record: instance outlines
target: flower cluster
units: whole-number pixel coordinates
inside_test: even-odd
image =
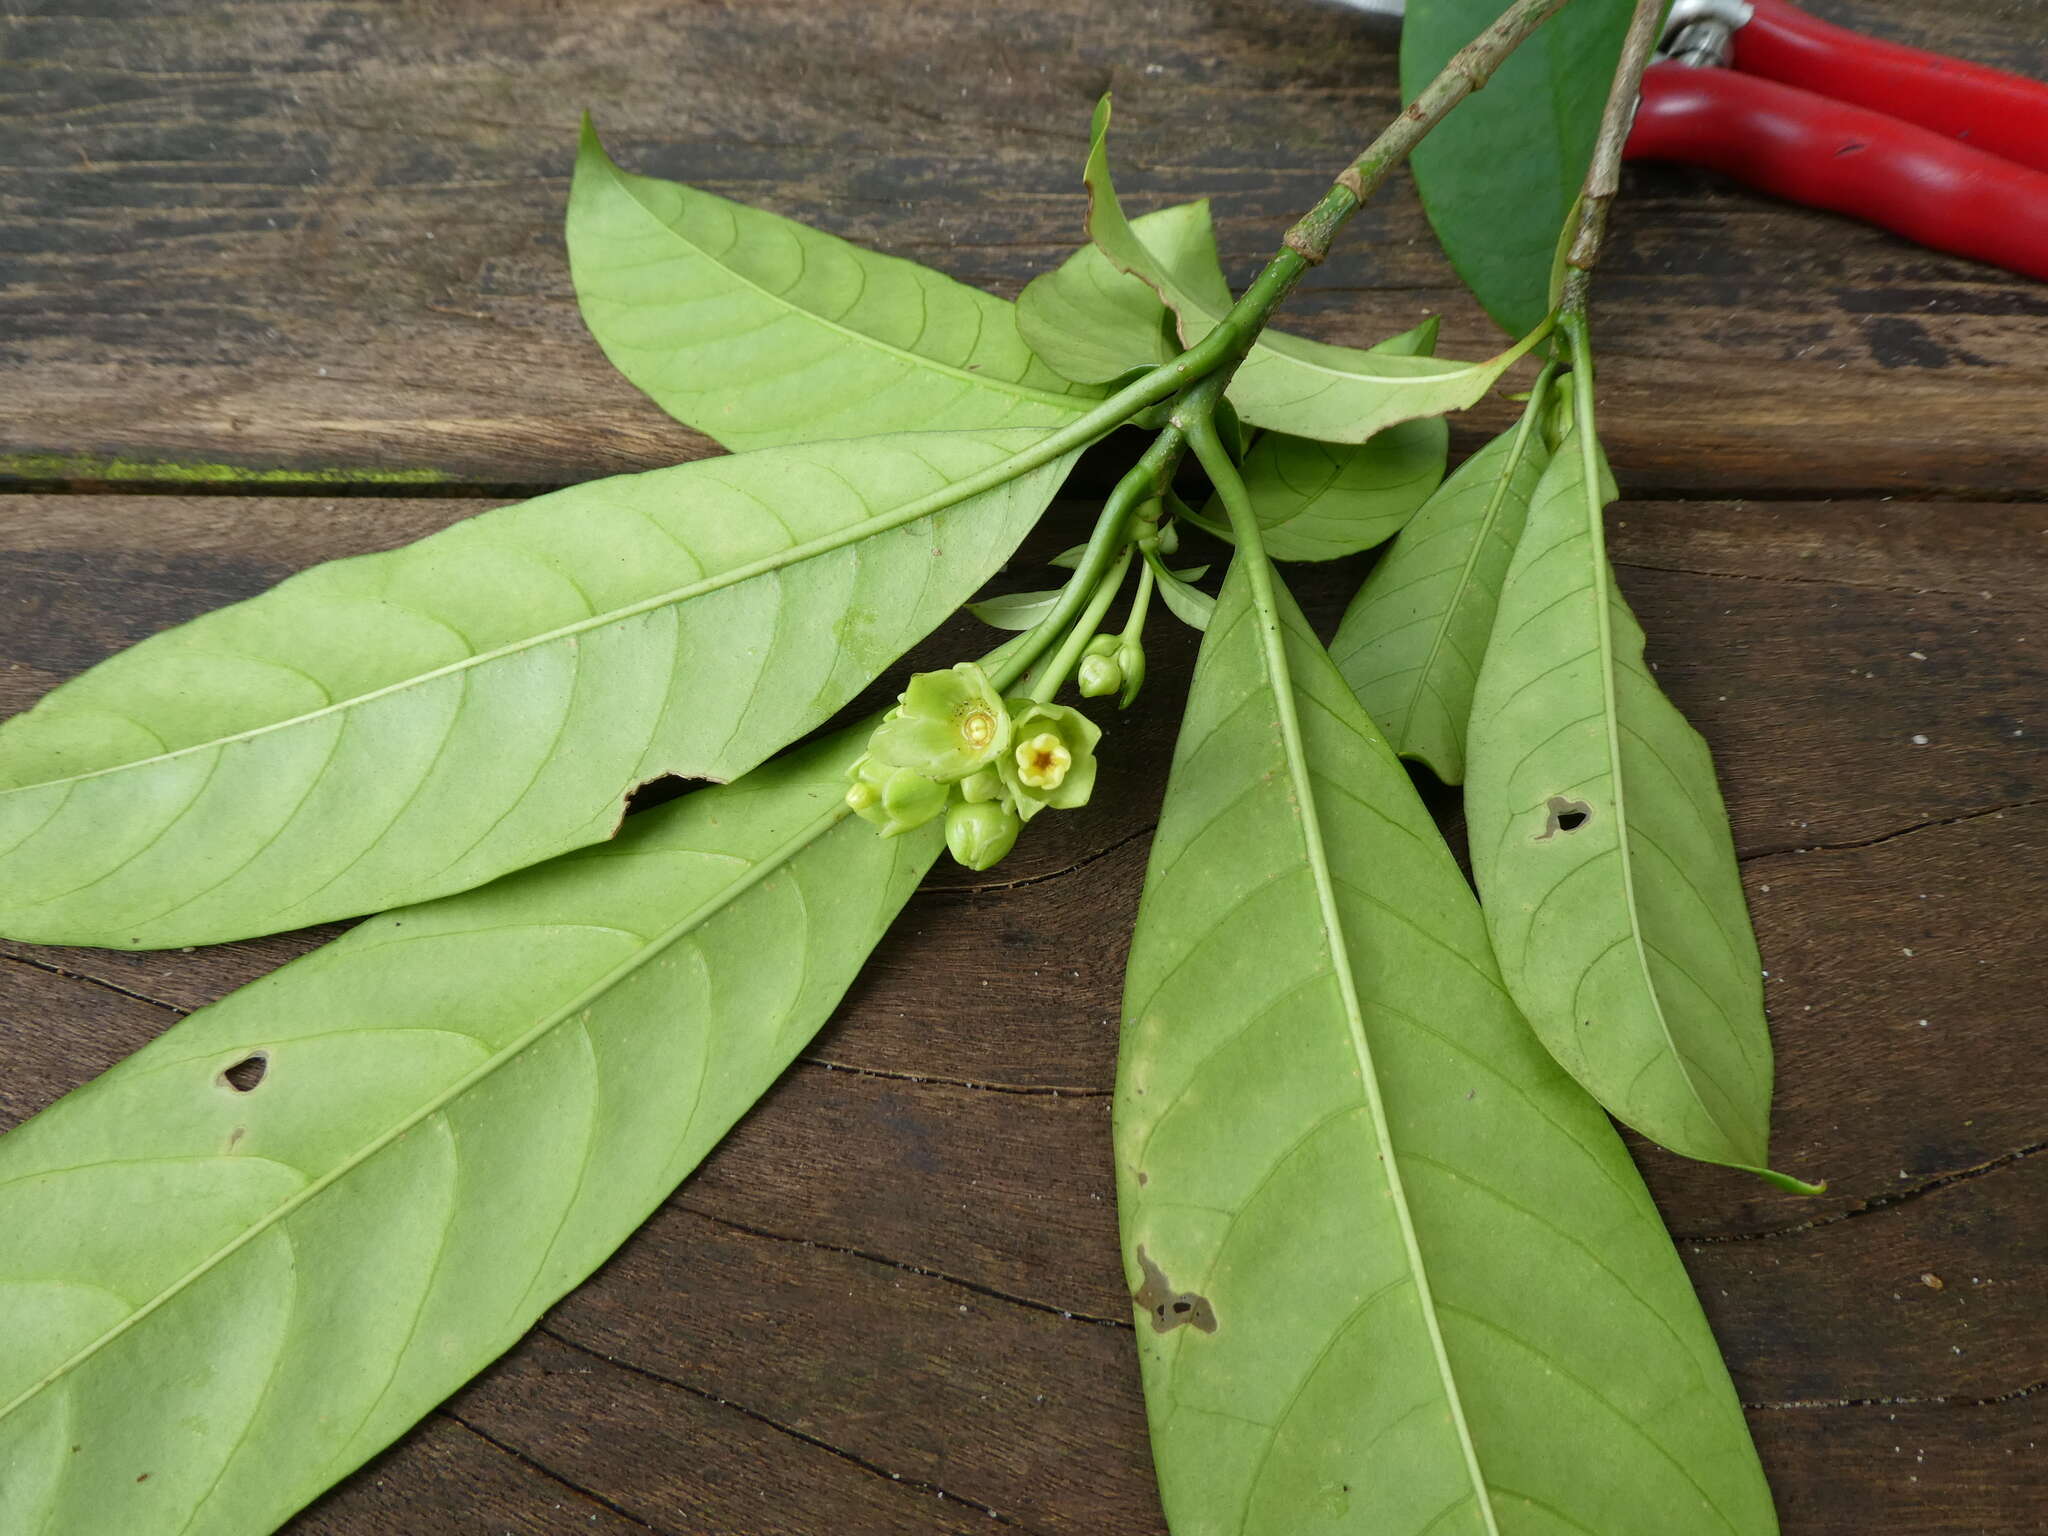
[[[868,752],[849,770],[848,806],[892,837],[945,815],[948,846],[956,860],[974,870],[988,869],[1010,851],[1023,824],[1046,808],[1068,809],[1086,804],[1094,786],[1099,728],[1073,708],[1026,698],[1003,699],[980,665],[963,662],[946,671],[917,674],[870,739]]]

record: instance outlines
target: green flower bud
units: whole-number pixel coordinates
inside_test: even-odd
[[[970,775],[961,782],[959,788],[961,796],[967,803],[981,803],[1000,799],[1006,794],[1000,775],[994,768],[985,768]]]
[[[1115,657],[1089,653],[1080,660],[1077,675],[1078,692],[1084,697],[1102,697],[1115,692],[1124,685],[1124,675]]]
[[[1119,699],[1119,708],[1128,708],[1142,686],[1146,673],[1146,661],[1143,649],[1136,636],[1121,637],[1116,659],[1122,682],[1122,692]]]
[[[998,801],[965,802],[956,800],[948,810],[945,830],[949,850],[956,861],[974,871],[986,870],[1006,856],[1015,843],[1022,825],[1019,815],[1007,805]]]
[[[1096,773],[1094,749],[1101,736],[1099,728],[1074,708],[1029,700],[1012,700],[1013,736],[1011,747],[998,762],[998,768],[1017,813],[1027,821],[1047,806],[1063,809],[1085,805],[1092,791]]]
[[[948,787],[913,769],[892,767],[863,755],[848,772],[853,782],[846,796],[846,804],[864,819],[877,826],[883,836],[896,836],[928,823],[946,809]]]
[[[1176,523],[1169,522],[1161,525],[1158,536],[1157,549],[1161,555],[1172,555],[1179,549],[1180,540]]]
[[[961,663],[948,670],[914,675],[901,698],[900,709],[875,730],[869,750],[878,761],[895,768],[912,769],[943,784],[956,781],[995,762],[1011,743],[1011,723],[1005,705],[982,669],[974,663]]]

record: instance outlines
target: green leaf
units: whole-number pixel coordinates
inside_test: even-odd
[[[1189,582],[1208,570],[1206,566],[1182,573],[1171,572],[1155,554],[1148,552],[1146,556],[1155,576],[1158,593],[1170,612],[1183,623],[1199,631],[1206,630],[1214,612],[1215,600]]]
[[[1471,710],[1466,801],[1473,865],[1503,975],[1519,1006],[1551,1052],[1613,1115],[1682,1155],[1761,1170],[1766,1162],[1772,1067],[1758,951],[1749,924],[1733,845],[1707,746],[1658,688],[1643,660],[1644,634],[1615,585],[1606,555],[1602,511],[1616,493],[1585,403],[1541,479],[1506,580]]]
[[[1101,384],[1124,377],[1130,370],[1169,362],[1181,351],[1170,311],[1147,281],[1122,271],[1093,243],[1080,248],[1057,269],[1034,278],[1018,297],[1017,326],[1034,351],[1068,379]],[[1131,231],[1165,266],[1180,273],[1191,286],[1228,306],[1230,294],[1217,257],[1209,203],[1205,200],[1162,208],[1131,221]]]
[[[1396,423],[1467,408],[1482,398],[1503,373],[1542,338],[1542,328],[1496,357],[1472,364],[1407,354],[1353,349],[1296,337],[1270,329],[1264,330],[1234,375],[1227,396],[1247,423],[1331,442],[1360,443]],[[1195,263],[1152,248],[1122,214],[1111,179],[1105,144],[1111,110],[1106,95],[1096,108],[1085,178],[1089,191],[1089,236],[1116,268],[1143,278],[1178,315],[1182,340],[1192,346],[1209,333],[1231,305],[1229,294]]]
[[[449,893],[611,834],[628,791],[663,774],[730,780],[823,721],[960,604],[1002,564],[1047,504],[1072,456],[970,496],[1042,434],[1017,431],[910,435],[769,450],[588,484],[476,517],[405,549],[324,565],[109,659],[0,728],[0,931],[19,939],[128,948],[198,944],[293,927]]]
[[[1549,454],[1540,426],[1541,405],[1532,405],[1519,425],[1473,454],[1424,505],[1377,564],[1344,616],[1329,649],[1342,674],[1400,755],[1422,761],[1446,784],[1460,784],[1465,772],[1465,736],[1477,674],[1492,631],[1499,592],[1527,515],[1528,504]]]
[[[183,1021],[124,1063],[0,1140],[0,1530],[104,1536],[261,1536],[392,1440],[514,1341],[652,1212],[813,1036],[941,845],[937,826],[887,841],[843,813],[841,773],[863,745],[857,730],[723,787],[635,817],[615,841],[459,897],[386,915]],[[261,1082],[238,1093],[225,1070],[260,1056]]]
[[[1262,528],[1265,551],[1273,559],[1292,561],[1332,560],[1371,548],[1397,533],[1442,480],[1448,451],[1448,426],[1441,417],[1396,424],[1360,444],[1333,444],[1276,432],[1262,433],[1242,460],[1241,473]],[[1369,351],[1397,355],[1428,355],[1434,347],[1439,321],[1434,315],[1417,328],[1377,344]],[[1192,521],[1217,537],[1232,540],[1221,503]]]
[[[735,450],[886,432],[1064,425],[1100,397],[1101,392],[1063,378],[1035,356],[1018,332],[1014,305],[912,262],[871,252],[794,221],[684,185],[623,172],[611,161],[586,119],[569,205],[567,236],[573,278],[585,322],[614,365],[667,412]]]
[[[1553,256],[1564,222],[1580,190],[1633,5],[1630,0],[1576,0],[1547,22],[1502,64],[1485,89],[1461,104],[1414,149],[1409,162],[1431,224],[1455,269],[1488,312],[1511,335],[1522,336],[1541,323],[1549,307],[1548,288]],[[1501,15],[1507,0],[1409,0],[1400,36],[1403,95],[1412,100],[1457,52]]]
[[[1007,630],[1028,630],[1056,606],[1063,592],[1059,589],[1002,595],[968,604],[968,610],[976,617],[995,628]]]
[[[1282,590],[1265,599],[1239,555],[1202,648],[1167,791],[1129,961],[1114,1123],[1120,1221],[1165,1514],[1176,1536],[1445,1536],[1450,1533],[1766,1536],[1777,1528],[1739,1405],[1676,1253],[1609,1122],[1531,1037],[1500,988],[1477,907],[1412,787]]]

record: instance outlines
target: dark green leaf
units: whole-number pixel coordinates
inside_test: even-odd
[[[1524,336],[1545,318],[1554,250],[1567,215],[1580,190],[1633,5],[1631,0],[1574,0],[1507,58],[1484,90],[1463,102],[1412,152],[1411,166],[1429,218],[1454,267],[1488,312],[1511,335]],[[1506,10],[1506,0],[1409,0],[1400,38],[1403,94],[1412,99],[1451,58]]]
[[[1541,477],[1508,573],[1473,701],[1466,800],[1473,863],[1503,975],[1519,1006],[1555,1057],[1619,1119],[1684,1155],[1761,1170],[1766,1161],[1772,1066],[1758,951],[1748,921],[1735,854],[1707,746],[1658,688],[1643,660],[1644,634],[1615,586],[1606,556],[1602,509],[1616,491],[1584,411]]]
[[[663,774],[730,780],[823,721],[983,584],[1035,523],[1072,456],[972,496],[973,475],[995,473],[1040,432],[923,433],[775,449],[601,481],[475,517],[402,550],[330,563],[111,658],[0,728],[0,931],[18,939],[129,948],[207,943],[293,927],[449,893],[611,834],[628,791]]]
[[[1462,783],[1465,769],[1465,739],[1474,686],[1492,629],[1500,590],[1549,451],[1539,426],[1540,409],[1526,413],[1522,423],[1476,452],[1437,491],[1396,538],[1349,607],[1330,646],[1332,657],[1399,755],[1422,761],[1446,784]]]
[[[1500,990],[1478,909],[1408,779],[1283,593],[1263,603],[1239,555],[1205,639],[1155,841],[1129,965],[1115,1116],[1119,1211],[1156,1463],[1175,1536],[1444,1536],[1451,1532],[1524,1536],[1766,1536],[1777,1529],[1738,1401],[1658,1215],[1606,1118],[1542,1050]]]
[[[794,221],[676,183],[625,173],[611,161],[586,121],[570,200],[567,234],[573,276],[585,321],[613,364],[668,412],[734,450],[886,432],[1064,425],[1094,402],[1100,391],[1068,381],[1035,357],[1018,332],[1014,305],[914,263],[871,252]]]
[[[261,1536],[385,1445],[507,1347],[646,1218],[811,1039],[941,845],[937,826],[890,841],[843,813],[844,767],[865,745],[856,731],[721,787],[633,818],[616,840],[459,897],[387,914],[178,1024],[141,1052],[0,1140],[0,1531],[88,1536]],[[261,1081],[240,1092],[226,1069],[255,1060]]]

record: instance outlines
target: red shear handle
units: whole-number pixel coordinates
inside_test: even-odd
[[[1904,120],[2010,160],[2048,173],[2048,86],[2013,74],[1864,36],[1816,19],[1784,0],[1752,0],[1753,18],[1734,31],[1734,68]]]
[[[1718,170],[1778,197],[1859,217],[1920,243],[2048,280],[2048,176],[1905,121],[1730,70],[1661,63],[1646,72],[1640,109],[1625,152],[1632,158],[1676,159]]]

